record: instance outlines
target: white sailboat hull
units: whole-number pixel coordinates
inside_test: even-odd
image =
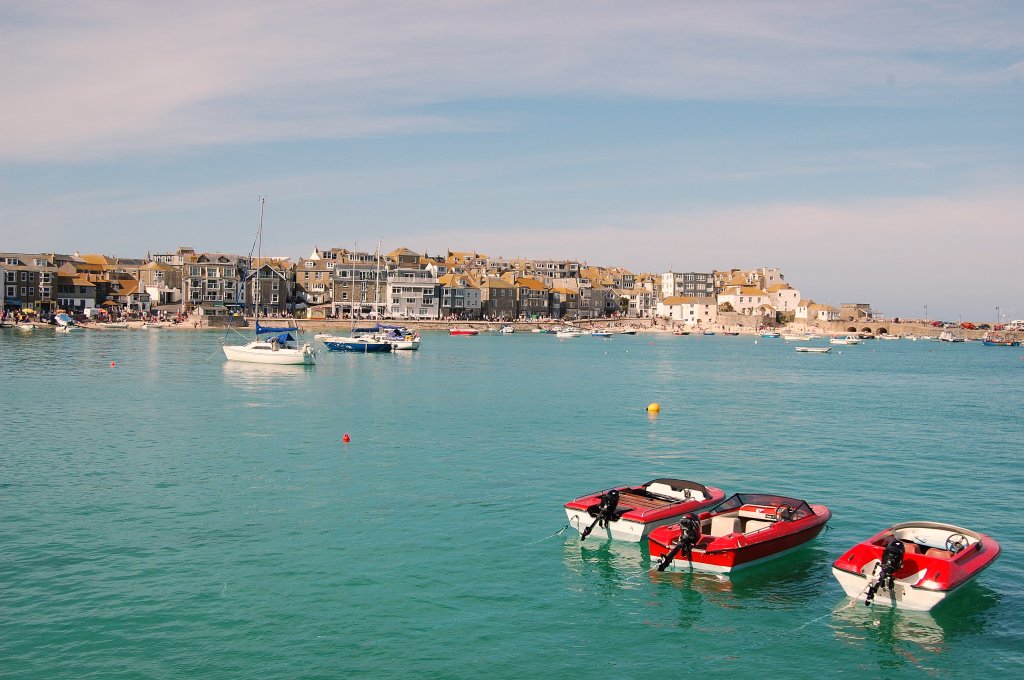
[[[242,346],[226,345],[223,348],[227,360],[253,363],[283,365],[315,365],[315,356],[311,347],[307,344],[297,348],[274,348],[271,343],[263,341],[254,341]]]

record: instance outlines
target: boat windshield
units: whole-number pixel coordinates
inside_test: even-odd
[[[717,514],[737,510],[746,505],[769,507],[777,507],[783,505],[789,505],[793,510],[791,521],[814,515],[813,511],[805,501],[785,496],[770,494],[748,494],[744,493],[734,495],[709,510],[709,512]]]

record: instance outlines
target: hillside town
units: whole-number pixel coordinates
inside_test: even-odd
[[[769,267],[688,272],[636,273],[621,267],[594,266],[571,260],[490,257],[481,253],[452,251],[434,257],[401,247],[385,254],[334,248],[314,248],[309,256],[294,261],[287,257],[253,257],[179,247],[175,252],[149,254],[143,259],[90,254],[20,253],[0,252],[0,301],[5,314],[48,316],[60,310],[87,318],[168,318],[201,317],[214,325],[238,314],[313,319],[382,318],[413,320],[476,320],[587,319],[606,318],[661,319],[688,326],[712,326],[725,314],[749,320],[748,326],[796,322],[868,321],[878,316],[867,303],[851,303],[835,307],[815,302],[785,280],[782,270]]]

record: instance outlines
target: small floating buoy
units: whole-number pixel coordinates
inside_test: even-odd
[[[110,367],[116,367],[116,362],[112,361],[110,364]]]
[[[654,344],[654,341],[651,341],[650,344],[650,346],[654,346],[655,342]]]
[[[342,438],[343,443],[349,443],[350,441],[350,435],[347,433],[345,433]]]
[[[646,408],[647,412],[652,413],[656,413],[660,411],[660,405],[657,403],[651,403]]]

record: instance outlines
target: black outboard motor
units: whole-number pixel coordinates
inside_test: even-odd
[[[679,536],[674,546],[666,553],[662,557],[657,566],[657,571],[664,571],[678,554],[684,550],[689,559],[693,546],[699,541],[701,534],[701,526],[698,517],[693,513],[689,513],[679,522],[680,532]]]
[[[878,570],[876,578],[872,581],[868,588],[865,602],[866,606],[871,605],[879,587],[885,587],[891,591],[894,587],[894,574],[899,570],[903,563],[905,552],[905,545],[901,540],[895,539],[890,541],[884,550],[879,565],[875,568]]]
[[[614,521],[615,517],[615,512],[619,501],[620,493],[617,489],[613,489],[600,496],[601,500],[595,512],[595,521],[581,533],[581,543],[588,537],[595,527],[599,525],[604,528],[609,521]]]

